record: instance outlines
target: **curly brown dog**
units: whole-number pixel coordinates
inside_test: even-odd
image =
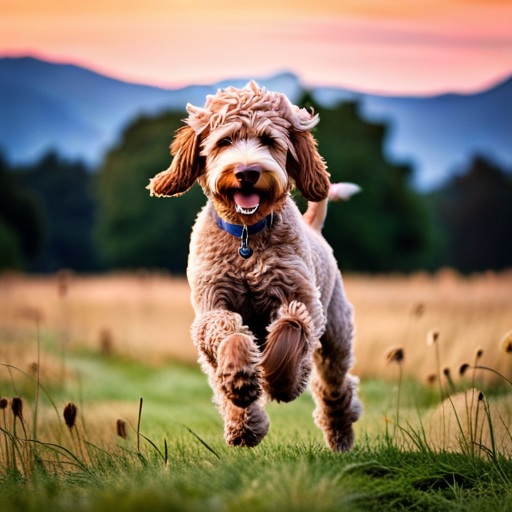
[[[188,116],[185,126],[178,130],[170,149],[174,158],[169,169],[155,176],[148,187],[154,196],[175,196],[185,193],[197,180],[208,199],[193,228],[187,274],[192,292],[192,302],[196,315],[192,330],[193,341],[199,352],[199,360],[214,392],[214,399],[224,419],[226,442],[231,445],[256,446],[268,432],[269,422],[264,406],[266,400],[292,401],[304,391],[311,377],[311,390],[317,406],[313,416],[331,450],[348,451],[354,443],[353,424],[361,414],[361,405],[356,395],[356,379],[347,372],[353,363],[352,350],[353,326],[352,308],[345,295],[341,276],[331,249],[321,234],[330,187],[329,176],[310,131],[320,119],[290,103],[284,94],[266,91],[252,82],[242,89],[230,87],[207,97],[205,108],[187,105]],[[289,194],[294,184],[310,203],[303,217]]]

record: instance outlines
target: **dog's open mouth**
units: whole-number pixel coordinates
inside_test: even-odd
[[[260,204],[260,194],[253,189],[248,190],[242,189],[236,189],[233,194],[233,199],[235,203],[235,208],[237,212],[246,215],[250,215],[254,214],[257,210]]]

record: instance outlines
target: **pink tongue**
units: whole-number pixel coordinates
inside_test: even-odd
[[[239,207],[246,208],[252,208],[258,205],[260,201],[260,197],[258,193],[245,194],[241,191],[234,191],[234,200]]]

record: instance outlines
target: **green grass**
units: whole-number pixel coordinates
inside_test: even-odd
[[[0,468],[0,508],[2,512],[37,511],[152,511],[168,510],[201,511],[317,511],[458,510],[493,511],[512,510],[512,462],[500,456],[492,460],[461,454],[436,452],[426,449],[411,451],[397,447],[385,433],[384,415],[393,418],[396,410],[396,384],[379,381],[366,381],[361,384],[361,395],[366,411],[358,425],[356,446],[350,454],[331,453],[325,446],[321,434],[312,421],[313,401],[308,392],[291,404],[268,404],[271,426],[269,434],[256,449],[231,448],[224,445],[222,422],[211,401],[211,392],[204,376],[197,367],[167,363],[155,368],[130,360],[77,351],[68,356],[68,363],[80,378],[50,388],[56,404],[72,401],[78,404],[80,413],[100,403],[127,403],[136,416],[140,396],[144,398],[141,430],[164,454],[164,439],[169,449],[167,464],[149,442],[141,440],[141,456],[136,454],[136,435],[131,429],[128,440],[118,439],[117,446],[82,447],[92,455],[82,468],[68,464],[72,459],[62,454],[56,464],[54,452],[48,448],[32,445],[32,467],[25,472],[8,467]],[[400,406],[404,414],[425,410],[437,402],[436,391],[412,381],[404,381]],[[33,386],[23,375],[15,375],[16,386],[32,395],[24,397],[27,408],[33,399]],[[0,368],[0,395],[13,396],[12,384],[5,368]],[[48,399],[41,396],[41,409],[51,416]],[[192,429],[220,458],[207,449],[186,427]],[[75,442],[72,449],[82,461],[79,448]]]

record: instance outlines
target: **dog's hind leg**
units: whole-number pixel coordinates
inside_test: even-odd
[[[259,399],[262,393],[262,381],[261,354],[249,329],[244,325],[240,315],[226,310],[216,309],[199,316],[192,326],[192,338],[199,352],[199,360],[203,370],[208,376],[209,382],[214,392],[214,399],[224,419],[225,427],[225,439],[229,445],[254,446],[260,442],[268,431],[268,417]]]
[[[345,296],[340,274],[337,275],[333,295],[328,309],[326,330],[321,339],[322,347],[314,353],[314,367],[311,384],[311,390],[317,407],[314,413],[315,423],[323,432],[327,444],[333,451],[349,451],[353,445],[354,439],[353,424],[359,417],[362,411],[362,406],[357,397],[357,379],[347,372],[353,363],[352,348],[353,327],[352,308]]]

